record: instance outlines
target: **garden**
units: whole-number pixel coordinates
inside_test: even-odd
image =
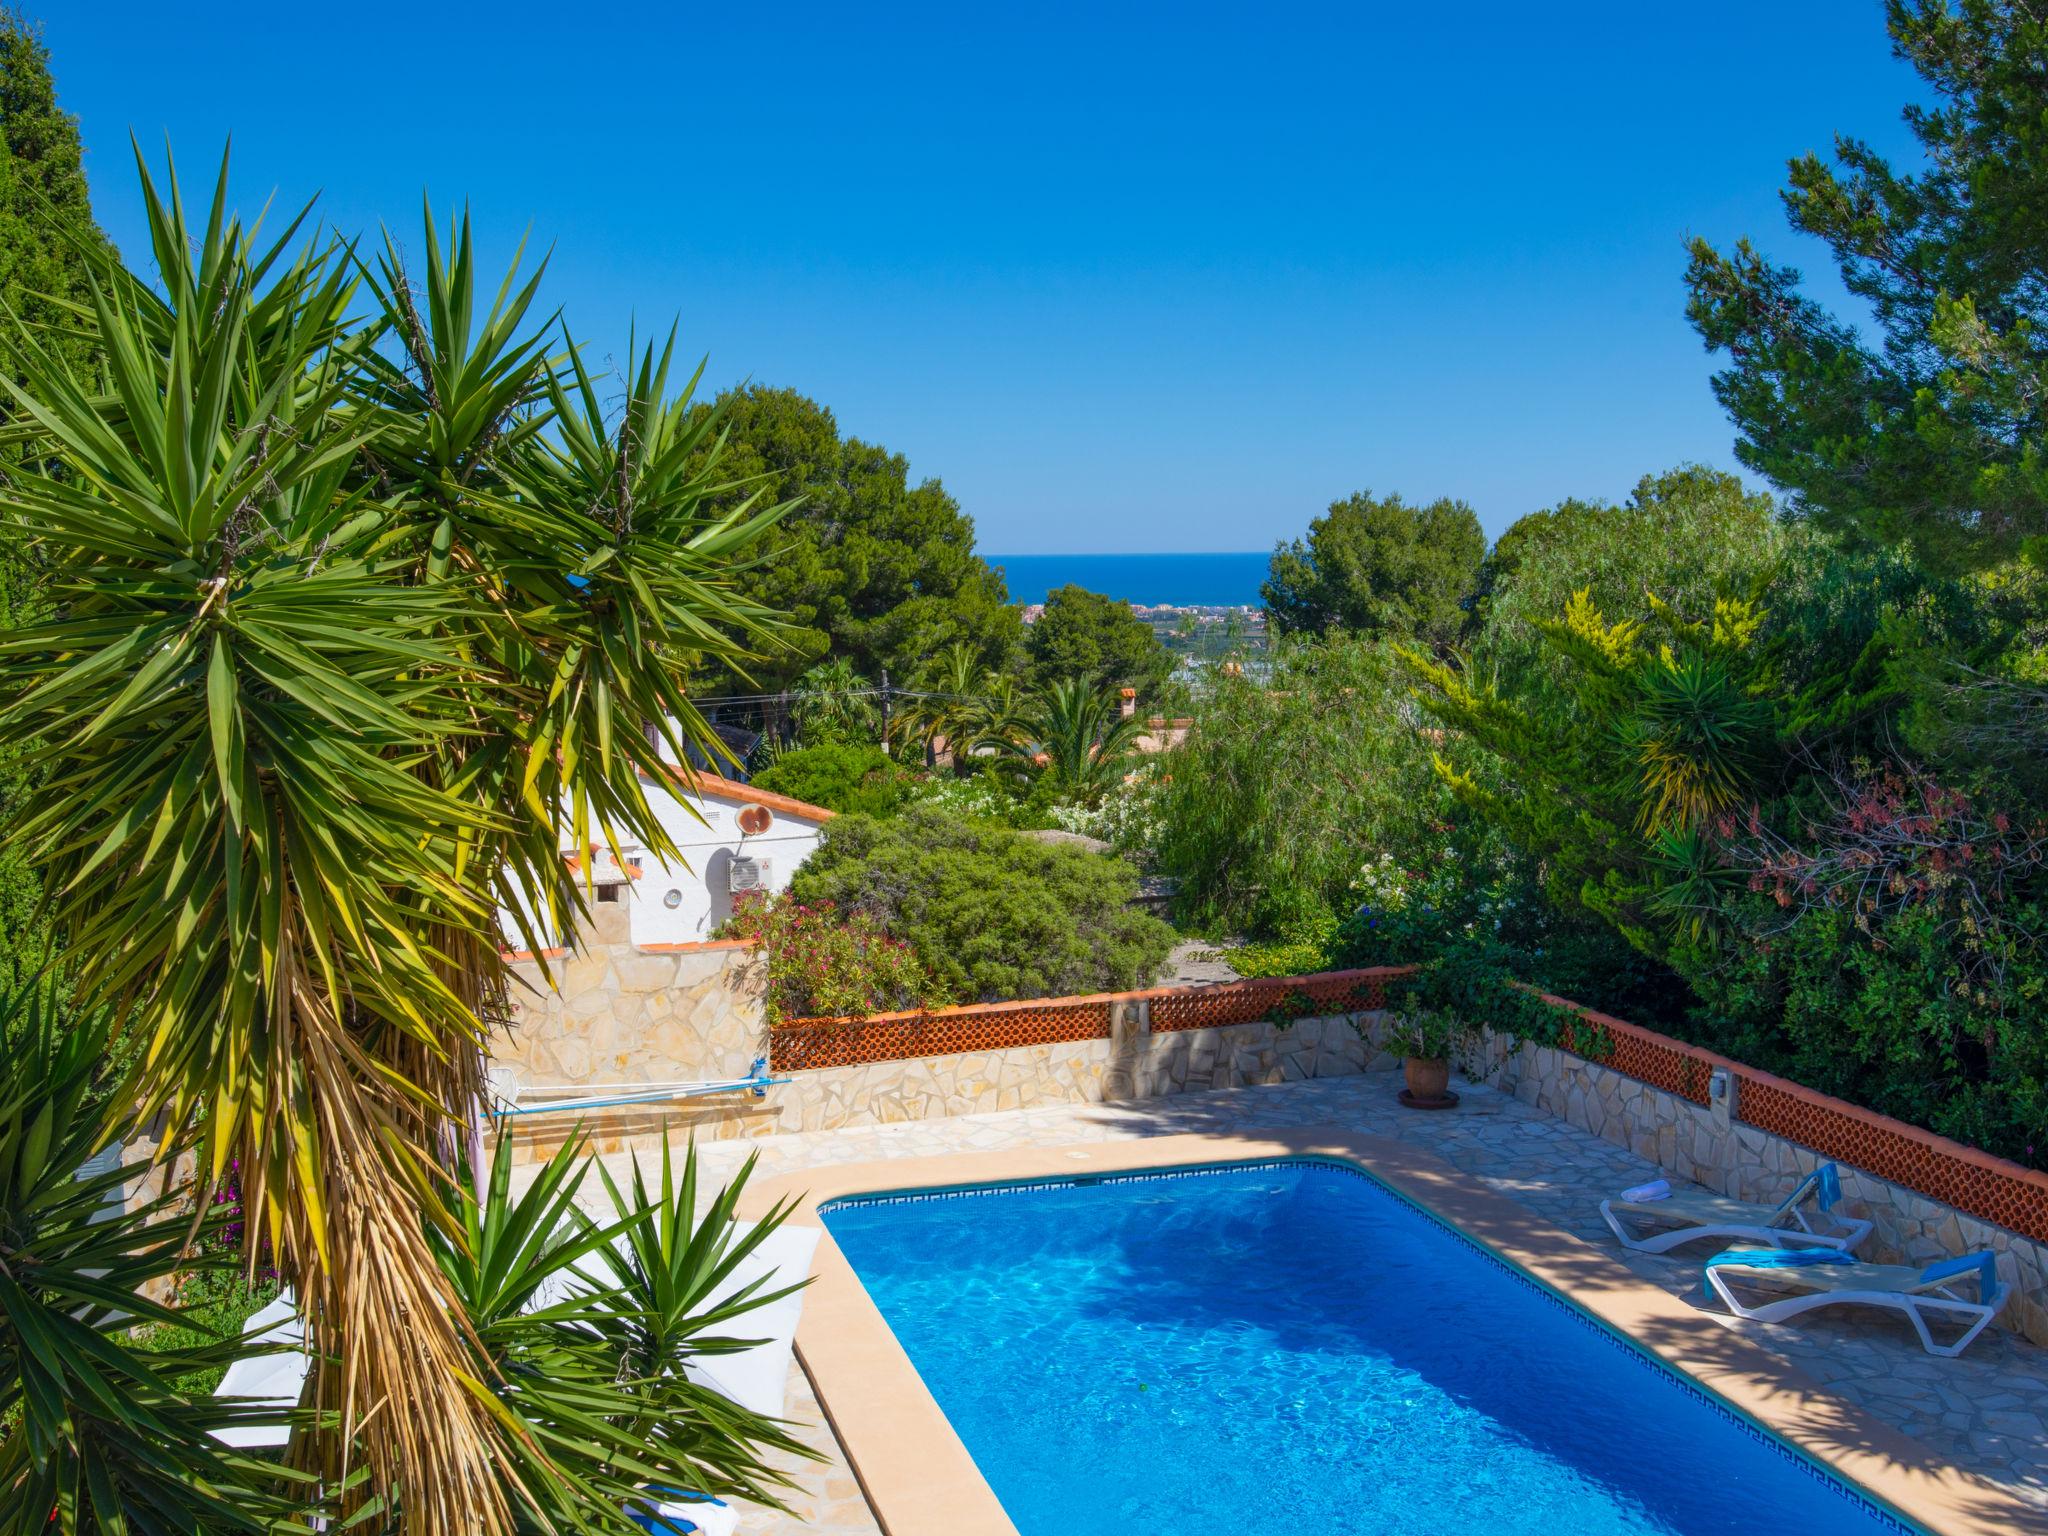
[[[32,27],[0,16],[7,153],[0,178],[0,631],[0,1532],[633,1532],[664,1490],[779,1503],[803,1448],[783,1422],[738,1406],[697,1380],[767,1298],[717,1289],[787,1213],[735,1232],[740,1187],[699,1191],[694,1154],[660,1149],[617,1176],[573,1138],[515,1195],[509,1138],[490,1132],[489,1039],[511,1014],[499,908],[572,929],[594,900],[561,851],[624,841],[679,859],[643,787],[684,760],[838,812],[783,894],[741,901],[725,932],[762,943],[773,1022],[1146,987],[1190,943],[1250,977],[1412,964],[1404,1041],[1425,1058],[1477,1022],[1539,1034],[1545,989],[2028,1165],[2048,1170],[2048,384],[2041,22],[2019,5],[1893,5],[1892,39],[1940,106],[1907,113],[1925,164],[1905,173],[1855,139],[1794,162],[1784,200],[1795,232],[1831,255],[1848,309],[1750,246],[1690,245],[1686,299],[1746,474],[1687,464],[1645,474],[1629,496],[1531,509],[1490,543],[1463,501],[1355,491],[1274,550],[1264,593],[1269,645],[1184,666],[1127,604],[1069,585],[1027,625],[950,492],[798,391],[743,383],[705,398],[673,331],[598,369],[525,254],[490,272],[466,214],[372,237],[235,214],[225,160],[209,199],[137,156],[145,244],[124,255],[94,224],[77,142]],[[310,1383],[290,1411],[211,1398],[254,1308],[288,1291],[304,1323]],[[288,1447],[236,1443],[283,1417]],[[605,1249],[613,1285],[576,1267]]]
[[[1834,316],[1753,248],[1691,247],[1689,316],[1722,368],[1714,383],[1753,481],[1688,464],[1647,476],[1622,503],[1569,500],[1522,517],[1489,546],[1463,503],[1357,493],[1275,551],[1265,595],[1275,641],[1264,668],[1213,667],[1171,684],[1196,727],[1172,751],[1119,760],[1112,729],[1068,735],[1041,702],[1035,728],[1014,733],[1016,681],[954,654],[924,675],[933,696],[892,759],[869,747],[892,816],[915,804],[986,824],[1086,831],[1175,890],[1171,919],[1250,976],[1384,963],[1456,964],[1531,983],[2038,1168],[2048,1161],[2048,531],[2034,234],[2005,211],[2031,205],[2041,172],[2014,139],[2030,95],[2025,38],[1992,9],[1901,13],[1894,39],[1953,111],[1909,116],[1930,168],[1910,179],[1861,146],[1797,161],[1786,201],[1794,228],[1828,247],[1850,292],[1873,306],[1874,329]],[[1018,774],[1015,756],[977,758],[975,744],[1006,741],[1038,758],[1068,739],[1088,746]],[[925,995],[970,1000],[1002,989],[955,985]],[[934,742],[971,746],[936,773]]]

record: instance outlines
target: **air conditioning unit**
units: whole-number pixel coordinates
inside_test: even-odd
[[[728,870],[728,889],[733,894],[769,890],[771,881],[772,869],[771,860],[744,855],[736,855],[730,862]]]

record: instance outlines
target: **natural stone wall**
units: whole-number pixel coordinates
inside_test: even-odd
[[[520,1088],[640,1085],[743,1077],[765,1047],[760,966],[746,943],[635,947],[628,943],[593,943],[586,948],[551,959],[552,985],[532,959],[515,962],[512,1014],[503,1038],[493,1043],[492,1066],[501,1079]]]
[[[1376,1026],[1378,1013],[1300,1019],[1285,1025],[1262,1022],[1152,1034],[1147,1003],[1136,1001],[1117,1008],[1111,1038],[888,1061],[796,1073],[761,1100],[745,1093],[656,1107],[626,1107],[592,1112],[583,1118],[598,1151],[613,1151],[666,1132],[711,1140],[924,1119],[1058,1103],[1144,1100],[1179,1093],[1347,1074],[1396,1064],[1373,1047],[1352,1020]],[[563,1115],[519,1126],[521,1156],[546,1157],[571,1131]],[[573,1019],[555,1027],[574,1031]]]
[[[1110,1040],[1069,1042],[852,1066],[796,1074],[793,1083],[774,1090],[778,1111],[773,1118],[749,1118],[740,1134],[825,1130],[853,1124],[896,1122],[1031,1107],[1042,1103],[1146,1100],[1180,1093],[1359,1073],[1378,1056],[1351,1020],[1376,1021],[1377,1013],[1305,1018],[1284,1026],[1263,1022],[1153,1034],[1145,1026],[1143,1003],[1120,1005]]]
[[[1512,1043],[1490,1034],[1462,1065],[1471,1075],[1592,1134],[1624,1147],[1678,1177],[1742,1200],[1775,1203],[1824,1160],[1805,1146],[1734,1120],[1727,1111],[1703,1107],[1562,1050]],[[2015,1290],[1998,1323],[2038,1343],[2048,1344],[2048,1250],[2036,1242],[1850,1166],[1839,1163],[1845,1211],[1875,1223],[1858,1256],[1878,1262],[1921,1265],[1985,1248],[1998,1252],[2000,1277]]]

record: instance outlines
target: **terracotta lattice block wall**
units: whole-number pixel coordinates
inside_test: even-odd
[[[2048,1176],[1763,1073],[1738,1068],[1737,1116],[1741,1121],[1808,1146],[1816,1151],[2041,1242],[2048,1242]]]
[[[1409,973],[1407,967],[1384,967],[1291,977],[1265,978],[1196,988],[1160,989],[1131,996],[1148,1002],[1151,1032],[1156,1033],[1231,1025],[1285,1018],[1376,1010],[1385,1005],[1384,989],[1387,979]]]
[[[1154,1033],[1379,1008],[1386,980],[1406,973],[1407,967],[1385,967],[1191,987],[1173,987],[879,1015],[865,1020],[800,1020],[770,1030],[771,1064],[776,1071],[804,1070],[1110,1037],[1115,1008],[1145,1008]]]
[[[777,1026],[770,1031],[771,1066],[777,1072],[851,1066],[880,1061],[996,1050],[1009,1047],[1109,1037],[1114,994],[996,1004],[877,1016],[863,1021],[812,1020]]]
[[[1714,1068],[1725,1068],[1736,1081],[1735,1119],[2035,1240],[2048,1243],[2048,1175],[1738,1063],[1709,1051],[1553,997],[1548,1000],[1577,1010],[1559,1043],[1574,1053],[1697,1104],[1708,1104],[1707,1084]]]
[[[1642,1028],[1587,1010],[1580,1010],[1578,1017],[1564,1027],[1558,1043],[1573,1053],[1696,1104],[1705,1105],[1709,1102],[1708,1085],[1712,1067],[1720,1058]]]
[[[1735,1119],[2036,1240],[2048,1243],[2048,1176],[1742,1065],[1706,1050],[1553,997],[1576,1014],[1557,1043],[1575,1054],[1698,1105],[1706,1105],[1713,1070],[1725,1067],[1737,1083]],[[1381,967],[1294,977],[984,1005],[847,1020],[808,1020],[771,1029],[771,1062],[776,1071],[807,1070],[1111,1037],[1118,1014],[1152,1034],[1379,1009],[1387,1004],[1387,985],[1411,968]]]

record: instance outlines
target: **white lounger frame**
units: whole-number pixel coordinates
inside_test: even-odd
[[[1758,1205],[1758,1213],[1775,1221],[1789,1218],[1793,1225],[1775,1225],[1762,1221],[1755,1223],[1723,1222],[1683,1225],[1647,1235],[1632,1233],[1611,1199],[1602,1201],[1598,1210],[1624,1247],[1648,1253],[1662,1253],[1697,1240],[1710,1238],[1752,1241],[1779,1248],[1828,1247],[1852,1254],[1873,1229],[1872,1221],[1821,1213],[1833,1228],[1823,1232],[1809,1217],[1806,1200],[1775,1211]]]
[[[1957,1357],[1997,1315],[2010,1295],[2010,1287],[1999,1282],[1988,1297],[1974,1302],[1956,1294],[1950,1282],[1967,1276],[1955,1276],[1921,1290],[1816,1290],[1752,1305],[1740,1301],[1725,1278],[1730,1268],[1741,1274],[1742,1266],[1715,1266],[1706,1269],[1706,1281],[1734,1315],[1748,1320],[1779,1323],[1825,1306],[1848,1304],[1872,1306],[1899,1311],[1908,1317],[1928,1354],[1945,1357]],[[1946,1346],[1937,1343],[1928,1325],[1929,1313],[1967,1325],[1961,1336]],[[1775,1269],[1747,1271],[1777,1277],[1796,1276],[1797,1270]]]

